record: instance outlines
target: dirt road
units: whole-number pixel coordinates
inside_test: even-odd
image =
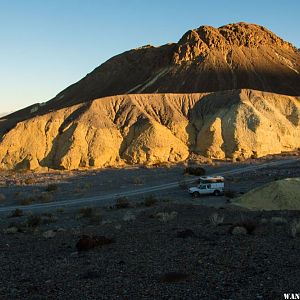
[[[138,188],[134,188],[127,190],[120,191],[113,193],[109,193],[100,196],[84,197],[73,199],[62,200],[48,203],[41,203],[33,204],[25,206],[21,205],[11,205],[0,207],[0,214],[9,212],[18,208],[24,211],[29,211],[40,212],[45,210],[54,209],[58,207],[63,207],[76,208],[84,205],[95,206],[106,206],[112,204],[115,200],[117,198],[121,196],[132,197],[140,195],[152,194],[156,192],[162,193],[173,189],[175,191],[179,193],[180,189],[178,185],[179,181],[173,181],[161,184]],[[267,167],[277,167],[283,165],[291,164],[295,163],[300,160],[299,158],[289,159],[279,160],[271,162],[261,164],[253,165],[247,165],[235,167],[233,164],[232,169],[213,173],[207,172],[211,175],[223,175],[225,176],[239,174],[250,171],[257,170]],[[193,177],[185,180],[186,183],[191,183],[195,181],[195,177]]]

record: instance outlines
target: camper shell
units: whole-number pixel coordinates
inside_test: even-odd
[[[224,177],[220,176],[202,176],[200,177],[199,178],[199,182],[198,186],[189,188],[188,191],[193,197],[198,197],[202,195],[207,195],[211,194],[217,196],[224,194]]]

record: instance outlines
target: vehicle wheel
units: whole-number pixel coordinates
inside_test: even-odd
[[[192,195],[193,198],[197,198],[200,197],[200,193],[198,192],[193,192]]]
[[[219,190],[215,190],[213,194],[213,195],[218,196],[221,194]]]

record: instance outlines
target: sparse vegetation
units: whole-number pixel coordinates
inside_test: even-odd
[[[100,225],[102,222],[102,218],[101,214],[97,213],[96,213],[89,218],[89,223],[92,225]]]
[[[59,213],[64,213],[65,211],[64,207],[59,207],[55,210]]]
[[[234,235],[246,235],[248,233],[246,228],[242,226],[236,226],[232,229],[231,234]]]
[[[213,213],[215,214],[212,214],[209,218],[210,223],[215,226],[218,226],[223,223],[224,219],[224,216],[219,215],[218,213]]]
[[[27,218],[26,225],[29,227],[35,227],[39,226],[42,222],[42,219],[40,215],[34,215],[30,216]]]
[[[234,223],[229,229],[229,233],[231,233],[232,234],[236,226],[237,227],[242,227],[246,229],[247,234],[252,234],[257,227],[257,223],[255,221],[251,220],[242,220],[242,221]]]
[[[272,223],[276,225],[282,225],[287,224],[287,219],[286,219],[282,217],[272,217],[271,219],[271,223]]]
[[[95,214],[96,210],[94,207],[83,207],[79,209],[79,214],[81,218],[89,218],[93,216]]]
[[[127,198],[127,197],[120,197],[116,199],[116,202],[115,207],[118,209],[122,209],[127,208],[131,205],[130,204]]]
[[[48,184],[45,190],[47,191],[45,192],[53,192],[57,190],[58,188],[57,184],[53,183],[54,184]]]
[[[136,185],[140,185],[144,184],[144,183],[143,179],[139,177],[135,177],[134,179],[133,177],[132,183]]]
[[[188,185],[186,181],[185,180],[181,180],[178,184],[178,185],[181,189],[186,190],[188,187]]]
[[[23,210],[16,208],[18,209],[16,209],[13,211],[12,212],[9,216],[11,218],[20,217],[24,215],[24,214]]]
[[[26,185],[31,185],[36,183],[36,180],[33,178],[26,178],[24,182]]]
[[[92,188],[92,183],[90,182],[86,182],[83,187],[83,188],[87,189],[87,190]]]
[[[196,166],[192,166],[194,167],[186,167],[184,171],[184,174],[194,175],[198,176],[202,176],[206,174],[206,172],[204,168]]]
[[[147,208],[148,207],[154,206],[157,202],[157,200],[153,195],[149,195],[151,196],[146,197],[144,201],[144,204]]]
[[[33,203],[35,199],[33,197],[29,196],[30,197],[26,197],[20,200],[19,203],[19,204],[24,206],[29,205]]]
[[[6,198],[4,194],[0,194],[0,203],[6,200]]]
[[[299,234],[300,232],[300,220],[293,220],[290,225],[289,228],[289,234],[292,236],[290,237],[296,238],[297,234]]]
[[[169,213],[165,212],[160,212],[154,215],[154,217],[158,219],[163,222],[167,222],[172,220],[177,217],[178,213],[175,211],[173,211]]]
[[[57,221],[57,218],[50,213],[46,213],[39,215],[40,214],[29,215],[26,221],[25,225],[28,227],[36,227],[43,224],[47,224],[52,223]]]
[[[229,198],[232,198],[237,197],[237,192],[236,192],[232,190],[225,190],[224,195]]]
[[[102,216],[101,215],[95,207],[83,207],[79,209],[79,212],[76,217],[78,219],[83,219],[81,218],[89,219],[89,223],[93,225],[97,225],[101,224],[102,220]]]
[[[38,200],[41,202],[46,203],[53,201],[53,195],[51,193],[47,192],[43,192],[38,196]]]

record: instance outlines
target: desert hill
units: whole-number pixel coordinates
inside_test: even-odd
[[[203,26],[185,33],[179,42],[158,47],[146,46],[125,52],[110,59],[78,82],[67,88],[51,100],[45,103],[33,105],[4,117],[0,118],[0,169],[21,168],[36,169],[43,167],[73,169],[81,167],[98,167],[128,163],[152,163],[168,161],[172,162],[185,160],[191,151],[215,158],[256,157],[300,148],[299,120],[300,70],[300,52],[294,46],[278,37],[264,27],[252,24],[238,23],[215,28],[208,26]]]
[[[125,52],[110,59],[78,82],[59,93],[51,102],[52,107],[62,107],[106,96],[137,93],[182,93],[207,92],[236,89],[252,89],[290,95],[300,95],[300,52],[289,43],[284,41],[266,28],[258,25],[243,23],[238,23],[215,28],[208,26],[203,26],[185,33],[179,41],[159,47],[147,46]]]
[[[20,122],[11,130],[3,136],[0,145],[0,169],[38,169],[42,167],[72,169],[83,167],[100,167],[127,164],[151,164],[161,162],[178,162],[186,159],[191,151],[215,158],[261,156],[266,154],[297,149],[300,145],[300,98],[250,90],[233,90],[213,93],[173,94],[134,94],[102,98],[68,107]]]

